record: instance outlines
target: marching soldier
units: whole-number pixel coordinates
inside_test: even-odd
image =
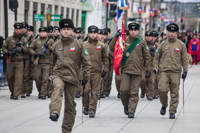
[[[98,29],[98,33],[97,38],[100,42],[102,39],[102,30],[100,29]]]
[[[58,42],[60,39],[60,28],[58,26],[54,26],[54,34],[53,32],[54,36],[54,42]]]
[[[125,39],[128,39],[129,35],[129,31],[127,30],[125,30]]]
[[[29,47],[29,53],[37,58],[36,60],[36,62],[39,57],[38,64],[35,62],[36,66],[35,64],[34,80],[35,78],[37,88],[39,93],[38,98],[44,100],[46,99],[48,83],[48,78],[50,71],[50,57],[51,53],[43,53],[47,56],[46,57],[42,56],[40,52],[43,47],[45,47],[51,51],[52,51],[52,46],[54,42],[51,40],[50,40],[46,43],[45,43],[47,40],[47,29],[45,27],[41,27],[40,29],[39,27],[39,34],[40,34],[39,38],[33,41]]]
[[[63,93],[64,91],[65,101],[65,106],[64,117],[62,127],[62,132],[65,133],[71,133],[74,124],[76,113],[76,105],[75,101],[74,101],[78,86],[79,80],[79,74],[81,66],[81,63],[84,69],[84,73],[83,78],[82,85],[85,85],[89,79],[90,73],[90,67],[91,65],[89,55],[87,50],[81,42],[73,38],[73,26],[74,28],[73,22],[69,19],[64,19],[59,22],[60,29],[61,27],[61,32],[62,36],[60,41],[56,43],[53,47],[53,78],[54,90],[51,98],[51,102],[49,106],[50,112],[50,119],[53,121],[57,121],[60,115],[60,111],[62,106]]]
[[[84,106],[84,114],[87,115],[89,110],[89,116],[90,118],[94,118],[96,113],[96,109],[98,97],[99,89],[100,89],[101,77],[104,78],[108,69],[108,57],[107,50],[104,44],[101,42],[97,40],[98,28],[95,26],[93,25],[88,28],[88,33],[89,37],[88,41],[84,42],[85,47],[86,47],[89,52],[91,64],[90,75],[90,80],[89,80],[83,93],[84,93],[84,102],[83,100]],[[90,87],[91,89],[91,98],[89,97]],[[102,73],[102,68],[104,64],[104,69]]]
[[[154,71],[153,61],[154,57],[153,55],[151,58],[151,77],[147,79],[145,78],[146,72],[146,68],[147,67],[143,66],[142,73],[142,77],[140,85],[141,87],[142,92],[141,94],[141,98],[144,98],[146,92],[147,99],[150,101],[152,101],[154,97],[154,87],[153,89],[154,85],[155,75],[153,71]],[[153,43],[153,32],[149,31],[148,30],[145,34],[145,39],[144,41],[148,47],[152,47],[151,46]],[[150,50],[149,53],[150,55]]]
[[[139,33],[139,29],[140,25],[136,23],[131,23],[128,25],[129,31],[129,38],[124,42],[126,43],[124,52],[123,53],[123,58],[121,64],[121,73],[122,71],[121,78],[121,87],[120,85],[121,100],[124,107],[124,111],[127,116],[128,114],[128,118],[134,118],[134,114],[137,106],[138,100],[138,95],[142,72],[142,63],[144,59],[144,65],[147,69],[146,70],[146,78],[150,78],[151,74],[150,69],[150,65],[151,57],[150,59],[149,49],[147,45],[145,45],[144,41],[140,40],[138,35]],[[114,52],[114,48],[116,43],[117,38],[121,33],[118,31],[113,39],[110,44],[110,50]]]
[[[29,25],[27,29],[27,31],[28,29],[27,34],[30,36],[34,34],[34,27]]]
[[[23,54],[24,62],[23,78],[23,82],[21,88],[21,98],[26,98],[26,96],[25,96],[27,92],[27,88],[30,84],[29,85],[29,81],[30,65],[30,58],[29,53],[25,53],[27,54]],[[28,40],[30,36],[29,36],[27,32],[28,24],[26,22],[22,22],[22,32],[24,33],[23,37],[27,39],[25,40]],[[28,48],[29,46],[28,42],[27,41],[26,47]]]
[[[175,119],[175,114],[177,111],[177,109],[179,101],[179,89],[181,74],[182,69],[181,66],[183,67],[183,72],[182,77],[183,81],[184,81],[187,75],[188,67],[188,60],[186,47],[184,43],[179,40],[176,36],[179,29],[178,25],[174,23],[170,24],[165,28],[168,30],[168,39],[159,45],[156,51],[157,53],[154,60],[154,71],[157,75],[158,71],[160,74],[160,79],[158,89],[159,87],[160,97],[160,101],[162,105],[160,112],[161,115],[165,115],[167,106],[168,106],[168,91],[170,91],[170,95],[171,97],[169,111],[170,115],[169,118],[171,119]]]
[[[25,54],[28,52],[28,48],[26,46],[27,42],[26,38],[22,37],[20,41],[22,25],[21,23],[15,23],[14,26],[14,31],[13,36],[8,37],[5,41],[2,47],[3,52],[8,55],[9,60],[11,60],[11,62],[7,64],[7,68],[6,75],[8,84],[11,94],[10,99],[18,100],[18,96],[20,96],[22,83],[23,81],[23,71],[24,67],[23,58],[23,54]],[[18,49],[16,53],[12,53],[14,52],[12,51],[16,45],[21,48],[19,49]],[[16,54],[17,52],[18,56]]]
[[[47,36],[50,37],[51,39],[54,39],[54,36],[51,36],[54,29],[53,26],[49,26],[47,27]],[[51,36],[51,37],[50,36]]]

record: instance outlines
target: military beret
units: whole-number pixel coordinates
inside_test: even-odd
[[[88,27],[88,33],[92,33],[93,32],[98,33],[98,27],[93,25],[92,25]]]
[[[152,31],[154,37],[158,37],[158,35],[159,35],[157,31]]]
[[[34,27],[33,26],[29,26],[27,29],[31,31],[34,31]]]
[[[149,30],[145,33],[145,36],[153,36],[153,32]]]
[[[73,24],[72,20],[68,19],[63,19],[59,21],[59,25],[61,29],[64,28],[72,28],[73,30],[74,26],[74,22]]]
[[[108,33],[104,28],[102,31],[102,35],[108,35]]]
[[[28,24],[26,22],[22,22],[22,28],[28,28]]]
[[[60,31],[60,28],[58,26],[54,26],[54,30],[56,30]]]
[[[131,22],[128,26],[129,30],[136,29],[134,30],[139,30],[140,26],[140,25],[134,22],[132,24]]]
[[[14,24],[14,28],[17,29],[21,29],[22,28],[22,24],[17,22],[17,23]]]
[[[47,28],[47,32],[53,32],[53,26],[48,26]]]
[[[111,29],[109,28],[105,28],[106,31],[110,33],[111,31]]]
[[[125,30],[125,35],[129,35],[129,31],[127,30]]]
[[[82,31],[80,27],[79,27],[75,29],[75,33],[81,33]]]
[[[98,29],[98,34],[102,34],[102,29]]]
[[[172,23],[170,24],[166,27],[167,31],[179,31],[179,28],[177,24],[176,23]]]
[[[40,29],[39,27],[39,32],[46,31],[47,33],[47,28],[45,27],[41,27]]]

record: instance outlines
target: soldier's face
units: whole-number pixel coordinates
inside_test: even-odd
[[[145,38],[147,42],[151,42],[153,39],[153,37],[151,36],[145,36]]]
[[[33,33],[34,32],[29,30],[28,32],[27,32],[30,37]]]
[[[15,28],[14,30],[15,34],[20,34],[21,33],[21,29],[17,29]]]
[[[68,37],[73,34],[73,30],[70,28],[62,28],[61,31],[62,36],[64,37]]]
[[[177,33],[177,32],[168,31],[168,37],[172,39],[176,37]]]
[[[47,36],[47,32],[46,31],[42,31],[39,33],[40,37],[44,37]]]
[[[25,28],[20,29],[23,30],[20,32],[26,33],[27,31],[27,29]]]
[[[129,34],[133,37],[137,36],[139,34],[139,30],[131,29],[130,31],[129,29]]]
[[[98,36],[98,40],[101,40],[102,35],[100,34],[96,35]]]
[[[97,37],[97,33],[91,32],[93,33],[88,33],[89,37],[92,39],[98,38]]]
[[[57,30],[54,31],[54,36],[56,36],[60,34],[61,33]]]

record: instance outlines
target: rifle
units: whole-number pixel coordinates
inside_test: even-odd
[[[28,40],[28,42],[34,37],[35,33],[33,34],[32,34]]]
[[[84,30],[83,30],[77,39],[80,39],[81,37],[84,32]]]
[[[17,50],[19,52],[21,52],[21,46],[18,46],[19,43],[20,45],[20,40],[21,40],[24,34],[25,33],[22,33],[19,39],[16,43],[15,46],[11,52],[12,52],[12,55],[16,54],[18,56]],[[8,58],[7,62],[9,65],[11,62],[12,56],[9,56],[9,60]]]
[[[34,39],[37,39],[39,35],[38,32],[36,36]]]
[[[58,35],[56,37],[55,35],[54,43],[59,37],[59,35]]]
[[[50,35],[47,40],[44,44],[44,45],[39,53],[39,55],[34,62],[34,64],[36,64],[37,66],[39,59],[39,57],[42,56],[46,57],[45,53],[49,54],[47,53],[49,53],[49,49],[45,47],[45,44],[47,44],[49,40],[50,40],[52,35]]]
[[[109,39],[110,38],[106,38],[103,43],[105,44]]]
[[[89,36],[87,34],[86,38],[81,42],[85,42],[88,38]]]
[[[155,44],[161,35],[162,36],[163,32],[161,34],[159,34],[159,36],[155,40],[152,45],[150,46],[150,54],[151,54],[151,56],[155,56],[155,50],[152,50],[152,47],[154,47],[155,46]],[[154,49],[154,48],[153,49]]]

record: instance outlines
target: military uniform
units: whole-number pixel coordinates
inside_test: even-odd
[[[150,71],[149,73],[150,67],[150,62],[151,60],[149,52],[146,45],[142,41],[140,42],[139,43],[140,39],[138,39],[138,35],[134,37],[133,38],[130,34],[128,39],[124,42],[126,43],[125,48],[123,54],[123,58],[122,62],[120,63],[123,64],[124,63],[123,60],[126,59],[128,57],[127,61],[125,63],[123,68],[122,67],[121,82],[120,90],[121,96],[121,100],[124,107],[125,114],[128,115],[129,118],[133,118],[137,106],[138,100],[138,95],[141,78],[142,72],[142,63],[144,59],[144,65],[145,65],[147,69],[147,73],[146,77],[149,78],[150,76]],[[135,23],[131,23],[128,25],[129,29],[129,30],[136,29],[134,30],[139,30],[139,25]],[[115,42],[116,44],[117,37],[115,36],[111,42],[110,46],[110,50],[114,52]],[[132,44],[136,39],[135,46],[135,48],[133,49],[131,53],[127,52],[128,49]]]
[[[63,93],[64,91],[65,99],[65,106],[64,117],[62,127],[62,132],[65,133],[71,133],[74,124],[76,113],[76,105],[75,101],[74,101],[78,86],[79,82],[79,74],[81,66],[81,63],[84,70],[84,80],[88,80],[90,76],[90,68],[91,64],[89,60],[90,59],[88,53],[88,52],[82,43],[74,38],[71,34],[69,37],[62,37],[60,41],[56,43],[57,44],[53,46],[53,78],[54,90],[52,94],[51,101],[50,106],[49,104],[50,114],[50,119],[54,121],[58,121],[57,120],[60,115],[60,111],[62,106]],[[68,19],[64,19],[59,22],[59,24],[62,32],[62,28],[68,26],[66,27],[72,28],[74,23],[70,20]]]
[[[151,77],[147,79],[145,78],[146,72],[146,68],[147,67],[143,66],[142,73],[142,77],[140,85],[141,87],[142,92],[141,97],[142,99],[145,93],[146,93],[147,98],[149,101],[153,100],[154,96],[154,84],[155,78],[154,69],[153,62],[154,56],[151,56]],[[149,47],[151,47],[153,43],[153,38],[152,39],[149,43],[146,39],[142,42],[147,43],[145,44]],[[149,36],[153,37],[153,34],[151,31],[147,31],[145,34],[146,37]],[[149,49],[149,53],[150,55],[150,51]]]
[[[89,107],[89,111],[90,117],[94,117],[96,110],[97,103],[101,80],[101,75],[103,64],[104,66],[104,71],[107,72],[108,70],[108,57],[107,50],[104,44],[96,39],[93,39],[89,38],[88,41],[84,42],[84,44],[89,53],[90,57],[91,65],[92,65],[90,71],[90,79],[88,82],[84,91],[84,108],[87,110]],[[91,26],[87,29],[89,33],[93,32],[97,33],[98,32],[98,28],[95,26]],[[89,97],[90,87],[91,89],[91,98]]]
[[[183,66],[183,72],[182,78],[185,79],[187,74],[188,68],[188,64],[187,51],[185,45],[179,40],[175,37],[173,38],[169,38],[164,42],[159,45],[156,51],[157,53],[154,62],[155,73],[157,73],[159,67],[160,79],[158,86],[160,93],[160,101],[162,105],[161,112],[160,110],[161,115],[165,115],[166,111],[166,107],[168,106],[168,91],[170,91],[170,95],[171,97],[169,111],[170,115],[170,119],[175,119],[175,114],[177,111],[178,104],[179,100],[179,89],[181,74],[182,68]],[[167,26],[167,30],[170,31],[175,32],[179,30],[177,24],[173,23]]]
[[[36,84],[39,94],[39,99],[41,96],[41,99],[46,99],[47,92],[48,82],[49,84],[48,78],[50,71],[50,64],[51,52],[48,53],[49,54],[45,53],[46,57],[39,55],[38,54],[39,58],[37,66],[36,64],[35,67],[34,78],[36,82]],[[47,40],[47,36],[43,37],[40,36],[39,38],[33,41],[29,47],[29,53],[33,56],[37,56],[36,54],[40,52],[43,47],[45,47],[44,45]],[[50,51],[52,50],[52,46],[54,42],[51,40],[49,40],[48,43],[48,48]],[[42,27],[39,30],[39,32],[46,31],[46,28]]]
[[[18,55],[18,56],[15,54],[11,52],[15,46],[17,41],[18,41],[21,35],[22,34],[16,34],[14,31],[13,36],[8,37],[5,41],[2,47],[2,51],[10,57],[11,57],[11,63],[9,63],[7,64],[7,68],[6,75],[8,84],[11,94],[11,99],[17,100],[18,98],[19,95],[20,97],[22,83],[23,81],[23,71],[24,67],[23,58],[23,54],[25,54],[28,52],[28,48],[26,46],[27,42],[26,38],[22,37],[20,41],[21,45],[21,51],[17,51]],[[14,27],[16,28],[14,29],[20,29],[22,28],[22,24],[20,23],[15,23]]]

